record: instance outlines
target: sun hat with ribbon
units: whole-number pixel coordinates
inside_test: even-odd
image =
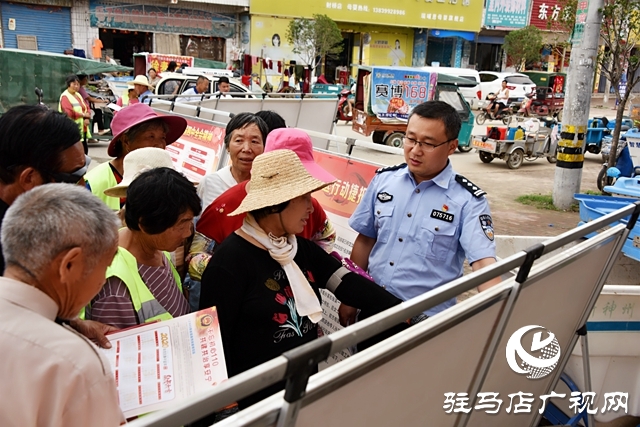
[[[132,87],[137,84],[141,85],[146,86],[151,89],[153,89],[153,85],[150,84],[147,77],[144,75],[137,75],[134,80],[127,82],[127,85]]]
[[[126,155],[123,162],[124,174],[122,181],[115,186],[104,190],[104,194],[108,196],[121,198],[126,196],[127,188],[139,174],[146,171],[154,168],[165,167],[175,169],[170,155],[168,151],[155,147],[145,147],[132,151]]]
[[[316,163],[313,156],[313,144],[308,134],[300,129],[290,128],[279,128],[272,131],[268,134],[265,145],[264,153],[277,150],[286,149],[294,151],[300,159],[303,165],[312,176],[319,180],[327,182],[334,182],[336,178]]]
[[[110,157],[117,157],[116,146],[118,140],[126,131],[135,126],[150,120],[157,119],[162,119],[167,124],[169,129],[166,136],[166,144],[169,145],[176,141],[184,132],[187,126],[187,121],[182,117],[166,115],[159,115],[153,109],[147,105],[142,103],[138,103],[128,106],[120,110],[114,117],[111,123],[111,129],[114,136],[109,144],[107,152]]]
[[[229,216],[237,215],[270,206],[277,205],[295,198],[321,189],[333,183],[336,179],[332,177],[326,180],[321,180],[311,175],[294,151],[286,149],[268,152],[256,157],[253,163],[251,171],[251,178],[247,186],[247,195],[237,209],[229,214]]]

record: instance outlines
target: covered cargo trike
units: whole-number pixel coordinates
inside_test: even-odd
[[[474,135],[472,141],[472,147],[476,149],[482,162],[489,163],[498,158],[505,161],[510,169],[518,169],[525,160],[532,161],[544,156],[551,164],[556,162],[557,143],[559,139],[558,124],[555,119],[541,121],[537,119],[528,119],[525,123],[512,120],[508,127],[488,127],[486,135]]]
[[[36,87],[41,88],[44,96],[42,102],[53,109],[57,109],[60,95],[66,88],[65,79],[69,74],[77,74],[94,75],[103,73],[122,72],[130,72],[132,68],[66,55],[37,51],[28,51],[16,49],[0,49],[0,115],[16,105],[29,104],[36,104],[38,101],[34,91]]]
[[[533,108],[536,114],[540,116],[557,116],[558,120],[562,122],[562,112],[564,105],[566,74],[562,73],[537,71],[524,71],[523,74],[527,75],[536,84],[535,97],[533,104]]]
[[[474,116],[469,105],[461,94],[459,87],[475,86],[476,83],[463,78],[407,67],[375,67],[359,66],[356,84],[355,109],[352,129],[365,136],[372,136],[372,142],[397,147],[402,147],[408,119],[412,109],[419,104],[429,100],[441,100],[453,106],[458,112],[462,121],[462,127],[458,138],[459,142],[458,149],[463,152],[471,151],[470,143],[474,120]]]

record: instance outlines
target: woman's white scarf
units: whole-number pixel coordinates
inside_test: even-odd
[[[322,318],[322,309],[319,301],[311,286],[300,269],[294,261],[294,258],[297,252],[297,241],[295,235],[288,235],[279,238],[270,233],[267,235],[251,214],[247,214],[240,229],[253,238],[266,248],[272,258],[280,264],[286,275],[292,289],[297,311],[300,316],[308,316],[313,323],[318,323]]]

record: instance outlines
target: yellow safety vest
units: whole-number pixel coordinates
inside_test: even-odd
[[[58,108],[60,113],[64,112],[61,105],[61,101],[63,97],[66,97],[72,105],[74,111],[80,114],[84,114],[83,105],[88,112],[88,109],[81,97],[77,98],[66,90],[61,94]],[[84,137],[84,118],[81,117],[73,121],[78,125],[80,131],[81,137]],[[88,139],[91,138],[91,133],[88,127],[86,136]]]
[[[92,193],[102,200],[109,208],[115,211],[120,211],[120,198],[108,196],[104,194],[104,190],[116,186],[117,182],[112,170],[108,162],[104,162],[91,170],[85,175],[85,181],[88,183]]]
[[[121,97],[122,101],[122,107],[125,107],[129,105],[129,99],[128,90],[125,90],[125,91]]]
[[[168,320],[173,318],[159,302],[154,297],[142,279],[139,273],[137,261],[131,253],[120,246],[116,255],[112,263],[108,268],[106,272],[106,277],[116,277],[123,281],[128,290],[140,324],[162,320]],[[170,260],[170,254],[165,252],[165,256],[168,258],[170,267],[179,290],[182,292],[182,287],[180,277]],[[85,310],[83,309],[80,314],[81,319],[85,319]]]

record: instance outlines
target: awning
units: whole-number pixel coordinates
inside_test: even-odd
[[[117,72],[129,72],[133,71],[133,67],[129,67],[90,60],[73,57],[71,60],[73,73],[77,75],[83,74],[88,75]]]
[[[431,30],[429,34],[430,36],[438,38],[443,38],[458,37],[472,42],[475,41],[475,33],[471,32],[460,31],[444,30]]]
[[[504,44],[504,37],[494,36],[489,36],[479,35],[478,38],[477,42],[479,43],[494,44]]]

